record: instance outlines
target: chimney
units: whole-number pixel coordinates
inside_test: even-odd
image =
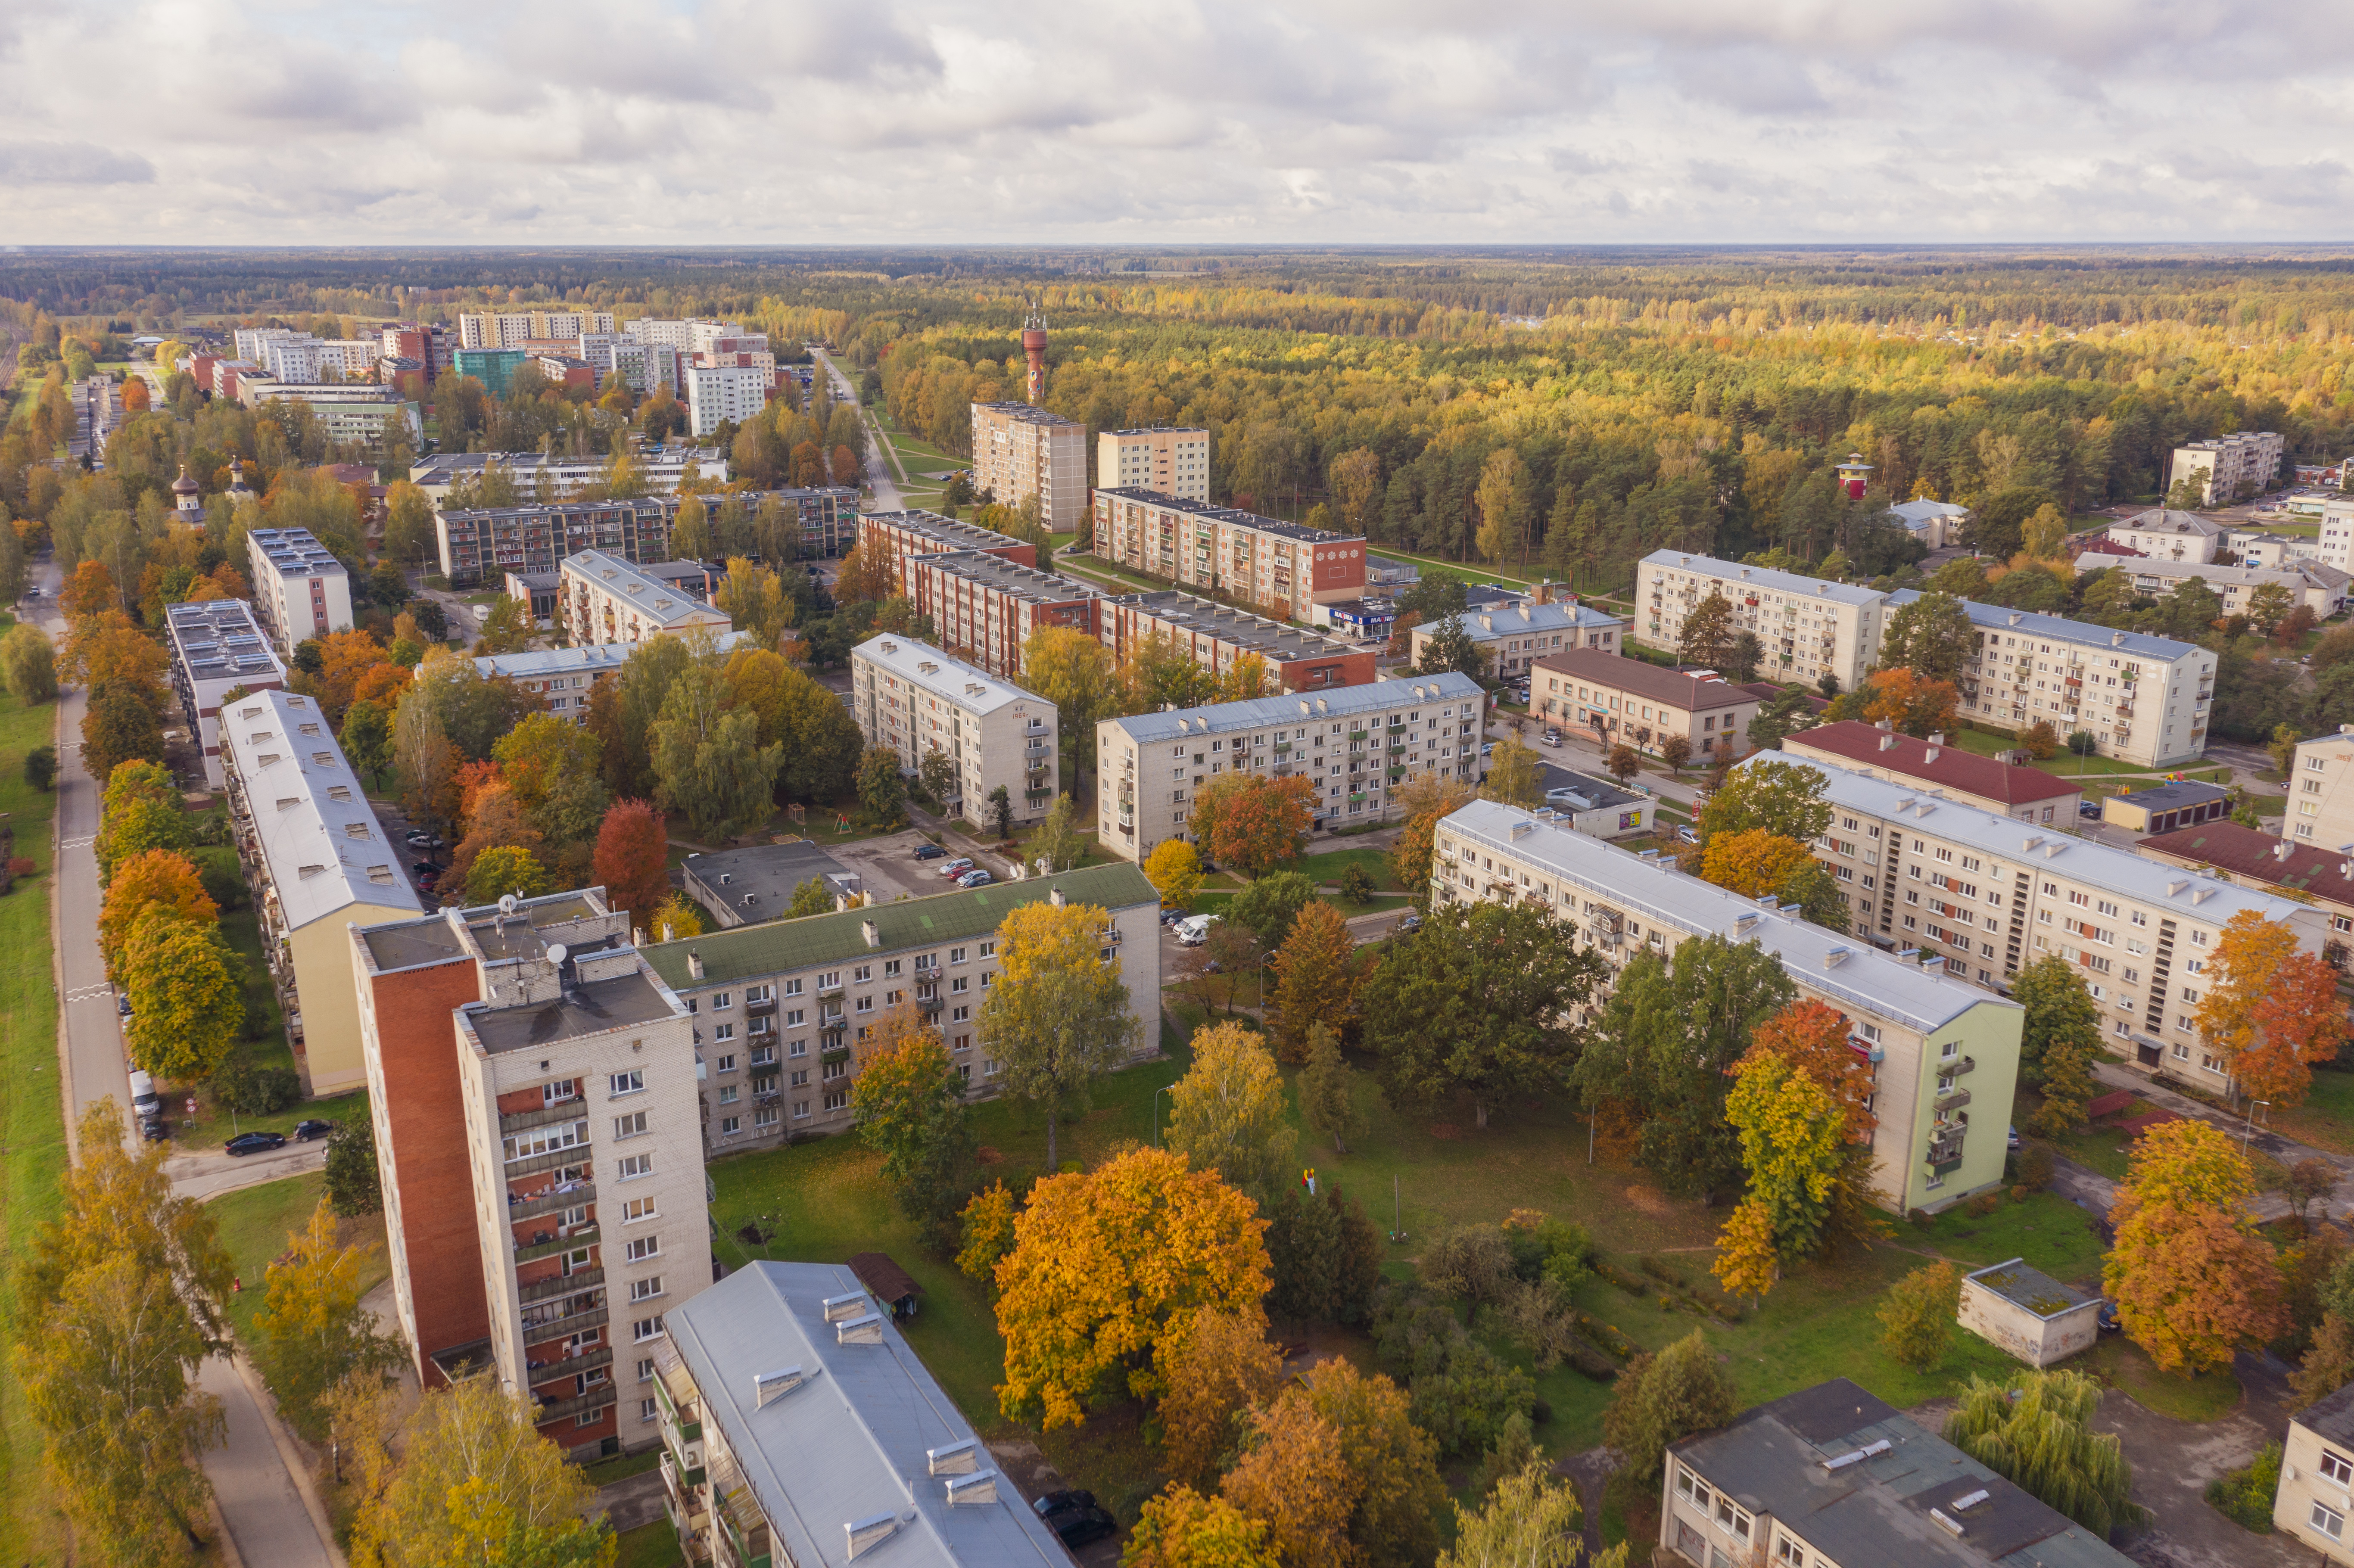
[[[871,918],[862,922],[861,929],[865,945],[870,948],[880,948],[879,928],[876,922]]]
[[[1924,758],[1924,764],[1934,763],[1940,754],[1940,747],[1933,744],[1925,750]]]
[[[1535,602],[1540,605],[1548,605],[1553,602],[1553,588],[1549,578],[1541,581],[1535,591]]]
[[[1928,745],[1933,747],[1942,747],[1944,743],[1944,736],[1943,732],[1933,732],[1927,738]]]
[[[698,950],[691,949],[688,958],[689,971],[692,979],[700,981],[705,978],[705,966]]]
[[[1066,906],[1066,898],[1063,887],[1058,885],[1050,890],[1050,901],[1053,906],[1059,908]]]
[[[1893,733],[1883,733],[1879,738],[1878,750],[1884,752],[1893,749],[1895,746],[1895,738]]]

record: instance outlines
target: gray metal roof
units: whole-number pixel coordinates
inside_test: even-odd
[[[875,1342],[844,1344],[824,1316],[827,1298],[865,1293],[851,1267],[839,1264],[756,1262],[706,1288],[665,1315],[667,1334],[693,1376],[705,1421],[715,1425],[791,1563],[801,1568],[845,1568],[851,1523],[880,1518],[896,1521],[889,1537],[857,1554],[870,1568],[1070,1568],[1067,1554],[1008,1479],[1001,1475],[992,1501],[950,1505],[944,1478],[931,1475],[928,1453],[980,1438],[885,1314]],[[755,1378],[797,1368],[804,1380],[761,1404]],[[979,1448],[978,1470],[996,1469],[986,1446]]]
[[[282,681],[287,673],[253,618],[251,607],[245,599],[226,599],[167,606],[167,627],[180,664],[192,682],[225,680],[233,683],[260,678]]]
[[[1125,716],[1106,721],[1140,744],[1207,734],[1223,734],[1376,711],[1419,701],[1444,702],[1479,698],[1483,690],[1478,682],[1458,672],[1393,679],[1312,693],[1291,694]]]
[[[2019,1005],[1873,947],[1863,937],[1844,935],[1785,914],[1762,915],[1758,903],[1684,874],[1666,860],[1639,856],[1524,809],[1478,800],[1443,820],[1438,829],[1528,863],[1649,921],[1693,935],[1719,935],[1734,941],[1755,940],[1800,983],[1925,1033],[1935,1032],[1976,1005],[2014,1009]]]
[[[538,679],[578,673],[602,673],[619,671],[640,643],[611,642],[482,656],[472,659],[478,672],[485,678]],[[723,654],[752,640],[749,632],[732,630],[716,632],[713,645]]]
[[[1783,571],[1677,551],[1662,549],[1645,556],[1642,565],[1659,567],[1816,599],[1862,607],[1878,605],[1887,597],[1875,590]]]
[[[2324,1438],[2342,1444],[2354,1444],[2354,1383],[2349,1383],[2327,1396],[2306,1410],[2292,1416],[2292,1421],[2306,1427]]]
[[[2274,583],[2296,590],[2315,588],[2338,591],[2354,580],[2354,575],[2309,557],[2291,556],[2276,568],[2140,557],[2122,566],[2138,577],[2200,578],[2212,585],[2260,586]]]
[[[1212,521],[1218,521],[1302,543],[1314,545],[1363,544],[1363,535],[1318,529],[1302,524],[1188,498],[1181,498],[1146,489],[1129,487],[1102,487],[1096,493]]]
[[[1462,627],[1474,642],[1485,642],[1508,637],[1544,631],[1614,628],[1623,624],[1621,618],[1579,604],[1559,602],[1539,604],[1522,599],[1519,603],[1490,605],[1468,609],[1461,618]],[[1426,623],[1434,631],[1446,621]]]
[[[899,634],[877,634],[852,650],[854,659],[864,658],[915,687],[949,700],[966,711],[985,715],[1020,702],[1040,703],[1042,715],[1053,715],[1057,710],[1043,697],[930,645]]]
[[[385,836],[361,785],[315,704],[309,698],[280,690],[257,692],[221,711],[220,737],[244,786],[256,839],[290,932],[355,905],[421,914],[423,908],[401,867],[402,856]]]
[[[2244,908],[2270,920],[2285,921],[2302,906],[2254,889],[2187,873],[2184,869],[2094,841],[2055,833],[1957,801],[1938,798],[1910,785],[1870,778],[1821,760],[1783,753],[1757,753],[1741,765],[1747,768],[1766,759],[1814,769],[1826,779],[1825,799],[1882,820],[1921,822],[1941,838],[1978,849],[1992,860],[2037,866],[2219,927]]]
[[[1975,626],[1980,630],[2107,648],[2137,657],[2170,662],[2201,652],[2195,644],[2150,634],[2122,630],[2089,622],[1964,600],[1958,602]],[[1919,599],[1920,590],[1906,589],[1892,592],[1888,597],[1892,609]]]

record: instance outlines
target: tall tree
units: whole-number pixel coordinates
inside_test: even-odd
[[[1086,835],[1078,823],[1068,797],[1057,796],[1046,811],[1027,847],[1032,862],[1044,861],[1049,872],[1061,872],[1075,868],[1089,848]]]
[[[1363,1373],[1344,1358],[1331,1358],[1310,1368],[1256,1414],[1244,1457],[1225,1480],[1225,1496],[1244,1511],[1269,1520],[1281,1560],[1289,1563],[1358,1563],[1369,1568],[1400,1568],[1430,1562],[1437,1552],[1437,1512],[1446,1496],[1434,1440],[1410,1418],[1408,1396],[1387,1376]],[[1337,1460],[1338,1483],[1331,1479]]]
[[[1346,1139],[1354,1136],[1363,1121],[1356,1101],[1356,1075],[1342,1055],[1337,1035],[1323,1024],[1311,1024],[1307,1032],[1307,1065],[1297,1079],[1302,1119],[1311,1132],[1332,1139],[1336,1154],[1347,1155]]]
[[[1281,1568],[1269,1541],[1268,1524],[1245,1514],[1221,1497],[1205,1497],[1177,1481],[1143,1503],[1140,1516],[1122,1552],[1119,1568]]]
[[[2254,1012],[2254,1042],[2233,1059],[2232,1069],[2243,1092],[2285,1106],[2302,1103],[2311,1085],[2310,1065],[2337,1062],[2348,1037],[2347,1008],[2338,991],[2338,973],[2318,957],[2298,952],[2283,960],[2275,969]]]
[[[2099,1020],[2097,1011],[2076,969],[2053,953],[2030,962],[2019,974],[2011,993],[2023,1008],[2020,1080],[2032,1087],[2042,1081],[2047,1055],[2056,1043],[2068,1042],[2099,1047]]]
[[[1056,1126],[1063,1116],[1087,1107],[1093,1084],[1133,1050],[1143,1027],[1132,1014],[1119,958],[1101,959],[1101,931],[1111,924],[1108,914],[1098,906],[1037,900],[1014,908],[997,930],[1001,972],[981,1001],[978,1022],[1001,1064],[1003,1092],[1043,1111],[1046,1117],[1048,1169],[1056,1168]]]
[[[1961,600],[1932,589],[1891,613],[1882,641],[1880,668],[1906,669],[1924,681],[1954,682],[1965,662],[1977,657],[1978,633]]]
[[[216,928],[191,924],[153,906],[132,927],[120,960],[124,988],[134,1010],[123,1031],[134,1063],[160,1079],[184,1083],[207,1076],[224,1060],[243,1033],[243,995]]]
[[[1169,839],[1157,845],[1144,862],[1143,872],[1160,895],[1164,907],[1189,911],[1204,878],[1198,855],[1193,843],[1182,839]]]
[[[1209,1483],[1222,1467],[1218,1462],[1237,1441],[1236,1418],[1274,1397],[1281,1383],[1282,1355],[1267,1337],[1267,1324],[1262,1314],[1222,1312],[1205,1304],[1174,1324],[1157,1348],[1163,1393],[1159,1408],[1164,1462],[1169,1472],[1180,1484]]]
[[[1726,1118],[1739,1136],[1751,1201],[1764,1205],[1778,1257],[1787,1262],[1811,1255],[1820,1243],[1844,1163],[1847,1109],[1823,1086],[1779,1055],[1745,1055],[1735,1066],[1735,1083],[1726,1100]]]
[[[782,743],[762,748],[758,743],[758,718],[746,709],[731,708],[724,677],[717,669],[699,661],[682,672],[663,702],[652,733],[652,762],[661,796],[670,805],[685,812],[699,839],[721,842],[758,825],[774,812],[773,786],[785,761]]]
[[[1810,922],[1840,931],[1850,928],[1849,905],[1829,868],[1815,858],[1809,845],[1756,827],[1734,833],[1719,833],[1709,838],[1702,850],[1703,879],[1752,900],[1770,894],[1797,906]]]
[[[29,623],[19,623],[0,639],[0,682],[10,694],[27,705],[37,705],[54,699],[58,688],[54,646],[46,632]]]
[[[340,736],[341,744],[355,768],[380,789],[384,773],[392,764],[392,716],[383,705],[374,701],[355,701],[345,712]]]
[[[1758,760],[1735,770],[1701,810],[1697,822],[1704,838],[1759,829],[1803,842],[1810,842],[1828,830],[1832,811],[1824,795],[1826,778],[1819,768],[1800,763]]]
[[[671,891],[668,880],[666,829],[661,816],[648,801],[627,799],[614,803],[608,810],[599,828],[592,863],[594,879],[606,888],[609,906],[628,911],[633,922],[642,928]]]
[[[1064,777],[1075,796],[1080,790],[1082,772],[1094,767],[1096,723],[1111,711],[1119,683],[1111,654],[1100,640],[1069,627],[1041,626],[1025,640],[1022,652],[1023,683],[1056,706],[1060,744],[1065,752]]]
[[[1357,1026],[1357,995],[1371,967],[1369,956],[1360,950],[1341,913],[1320,899],[1306,902],[1268,963],[1275,982],[1270,1018],[1279,1053],[1287,1063],[1299,1064],[1307,1059],[1309,1032],[1320,1025],[1346,1035]]]
[[[152,911],[207,929],[217,924],[218,906],[206,892],[195,863],[179,852],[160,849],[144,852],[119,863],[108,885],[98,922],[99,941],[111,974],[120,976],[124,949],[138,921]]]
[[[373,1314],[363,1308],[361,1273],[374,1245],[340,1245],[334,1209],[323,1198],[304,1231],[290,1233],[288,1252],[267,1267],[265,1305],[255,1324],[263,1340],[262,1367],[282,1416],[314,1444],[325,1436],[327,1412],[322,1402],[331,1389],[348,1375],[387,1374],[402,1364],[407,1353],[399,1336],[377,1331]]]
[[[1648,1492],[1657,1486],[1667,1446],[1687,1436],[1719,1426],[1730,1420],[1741,1405],[1731,1378],[1700,1329],[1655,1353],[1638,1355],[1618,1376],[1604,1420],[1604,1438],[1620,1456],[1619,1475],[1633,1488]]]
[[[2148,1128],[2139,1140],[2109,1213],[2116,1240],[2102,1269],[2104,1289],[2116,1299],[2124,1330],[2164,1371],[2194,1372],[2228,1362],[2238,1348],[2259,1346],[2275,1335],[2282,1323],[2274,1249],[2257,1229],[2251,1205],[2256,1190],[2246,1162],[2227,1136],[2200,1119],[2186,1118]]]
[[[1195,842],[1204,846],[1213,859],[1225,862],[1249,877],[1262,878],[1297,859],[1313,825],[1314,787],[1306,778],[1297,775],[1278,779],[1246,773],[1227,773],[1198,791],[1188,816],[1188,831]]]
[[[902,1003],[885,1022],[882,1041],[865,1053],[852,1088],[852,1107],[862,1140],[883,1155],[883,1177],[893,1185],[902,1211],[923,1227],[928,1240],[941,1241],[953,1233],[953,1217],[963,1205],[973,1147],[963,1084],[942,1037],[910,1003]]]
[[[1163,1147],[1186,1157],[1195,1170],[1215,1170],[1227,1183],[1257,1198],[1271,1194],[1285,1180],[1297,1137],[1288,1123],[1288,1103],[1282,1077],[1262,1035],[1230,1022],[1198,1031],[1192,1041],[1193,1064],[1172,1089]]]
[[[2145,1510],[2130,1500],[2133,1470],[2123,1457],[2119,1436],[2093,1429],[2104,1389],[2090,1374],[2072,1369],[2044,1369],[1992,1380],[1972,1375],[1943,1432],[1945,1440],[2105,1541],[2117,1527],[2140,1520]]]
[[[1509,736],[1495,746],[1480,791],[1482,799],[1532,809],[1543,803],[1545,775],[1543,761],[1535,750]]]

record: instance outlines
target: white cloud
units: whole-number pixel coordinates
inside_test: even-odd
[[[2338,240],[2354,159],[2354,12],[2273,0],[1062,0],[985,6],[964,0],[424,0],[363,7],[305,0],[121,0],[0,18],[0,96],[13,110],[0,157],[0,210],[11,242],[405,242],[1506,241],[2052,239]]]

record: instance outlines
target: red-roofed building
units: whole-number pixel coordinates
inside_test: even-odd
[[[2080,788],[2040,769],[1997,761],[1943,743],[1942,736],[1921,739],[1859,721],[1840,721],[1793,733],[1784,740],[1784,749],[1795,755],[1938,792],[1946,798],[2024,821],[2073,825],[2082,799]]]
[[[2111,540],[2105,532],[2091,531],[2070,535],[2063,546],[2077,564],[2080,574],[2115,564],[2117,558],[2146,558],[2144,553]]]
[[[2327,912],[2334,943],[2354,945],[2354,854],[2341,849],[2323,849],[2225,821],[2216,821],[2137,840],[2137,850],[2150,857],[2197,870],[2211,870],[2222,880],[2252,886],[2269,886],[2293,897],[2307,898]]]

